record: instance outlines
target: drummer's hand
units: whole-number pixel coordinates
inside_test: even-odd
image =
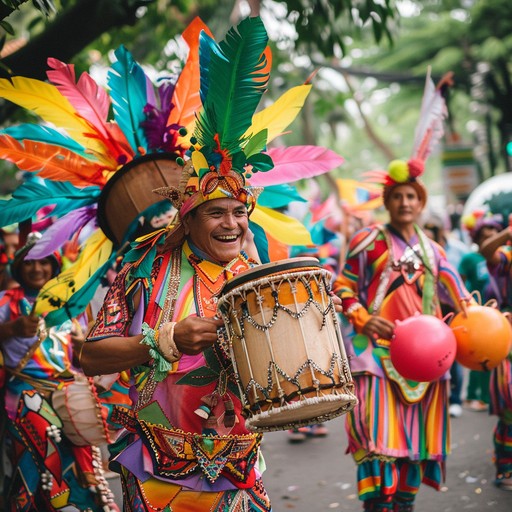
[[[372,316],[369,321],[365,324],[363,328],[362,333],[374,340],[380,338],[388,340],[392,340],[391,339],[394,333],[395,324],[387,319],[377,316]]]
[[[330,294],[329,294],[334,305],[335,312],[340,313],[344,312],[343,311],[342,303],[341,298],[337,296],[334,292],[330,292]]]
[[[174,330],[174,340],[179,351],[185,354],[191,355],[195,355],[200,353],[212,345],[217,339],[217,329],[225,324],[222,319],[208,318],[203,318],[192,315],[176,323]]]
[[[14,323],[14,331],[17,336],[27,338],[36,336],[38,332],[39,328],[40,318],[32,313],[29,315],[23,315],[17,318]]]

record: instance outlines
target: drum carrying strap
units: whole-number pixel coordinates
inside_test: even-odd
[[[156,330],[160,324],[170,321],[172,319],[177,298],[181,275],[181,246],[171,251],[167,252],[164,257],[159,273],[152,289],[147,310],[144,317],[144,321],[154,329]],[[150,403],[158,383],[154,378],[154,366],[150,371],[138,390],[138,398],[134,409],[138,411]],[[167,284],[167,287],[163,310],[159,307],[157,299],[161,288]],[[171,264],[170,272],[166,271]]]

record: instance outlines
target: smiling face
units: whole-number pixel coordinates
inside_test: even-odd
[[[53,272],[53,268],[52,261],[48,258],[44,258],[39,260],[23,260],[20,264],[20,278],[24,286],[33,290],[39,290],[52,278]]]
[[[220,263],[226,263],[237,257],[242,249],[248,228],[248,214],[246,206],[237,200],[229,198],[221,198],[208,201],[202,204],[185,216],[183,222],[186,236],[198,249],[205,253],[213,260]]]
[[[403,185],[395,186],[388,195],[385,206],[389,213],[390,217],[390,224],[398,228],[403,228],[416,223],[424,206],[416,190],[413,186],[404,183]]]

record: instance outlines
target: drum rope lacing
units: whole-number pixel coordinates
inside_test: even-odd
[[[296,370],[295,375],[290,375],[276,362],[270,337],[270,330],[276,324],[279,309],[298,320],[303,338],[307,335],[302,324],[302,319],[312,306],[319,311],[322,316],[320,330],[325,327],[327,316],[335,314],[333,301],[329,301],[326,306],[324,295],[327,289],[325,282],[327,271],[322,271],[322,275],[318,277],[308,272],[289,274],[280,274],[278,280],[270,283],[265,279],[250,282],[237,288],[236,291],[242,300],[239,310],[236,305],[236,298],[233,293],[223,299],[231,308],[229,331],[231,340],[240,340],[250,375],[250,379],[244,390],[246,397],[252,392],[256,404],[252,407],[247,404],[244,408],[258,410],[262,401],[258,401],[258,392],[262,394],[271,407],[274,402],[278,402],[279,406],[293,405],[292,400],[298,397],[301,402],[304,398],[304,394],[315,391],[319,397],[329,398],[321,390],[328,389],[338,394],[337,388],[345,388],[351,385],[351,378],[348,364],[344,365],[340,355],[335,350],[335,340],[340,348],[340,339],[333,340],[329,334],[332,353],[329,368],[325,370],[315,363],[308,352],[306,361]],[[266,387],[256,381],[250,360],[245,338],[245,322],[264,333],[272,359],[267,369],[267,383]],[[294,301],[295,311],[279,302],[279,290],[283,283],[288,283]],[[260,289],[268,284],[272,290],[270,294],[274,302],[270,319],[266,318],[263,303],[265,298]],[[248,306],[248,296],[251,292],[256,294],[256,302],[263,323],[259,323],[251,317]],[[307,370],[311,372],[313,388],[302,389],[298,378]],[[297,390],[287,396],[279,383],[279,376],[296,386]],[[297,298],[297,285],[299,281],[307,292],[307,299],[301,308]],[[314,281],[322,299],[322,304],[315,300],[312,288],[306,277]],[[334,373],[337,364],[343,376],[343,381],[337,384]],[[238,383],[241,389],[243,388],[236,365],[234,354],[230,350]],[[318,373],[329,379],[332,383],[321,385],[317,377]],[[271,399],[271,391],[276,384],[278,397]],[[230,308],[223,307],[225,313]],[[274,376],[276,383],[272,382]]]

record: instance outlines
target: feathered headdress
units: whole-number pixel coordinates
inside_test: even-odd
[[[178,208],[182,216],[205,201],[219,197],[231,197],[248,204],[250,212],[255,208],[255,197],[251,190],[245,187],[249,168],[253,172],[269,170],[273,167],[271,157],[263,153],[267,143],[266,129],[254,134],[246,135],[257,107],[268,83],[270,62],[267,48],[268,36],[260,18],[246,18],[236,27],[229,30],[224,40],[218,43],[205,33],[200,34],[200,93],[202,110],[198,113],[189,153],[190,159],[184,169],[184,178],[179,187],[157,190],[170,198]]]
[[[260,112],[255,112],[268,84],[271,65],[271,53],[267,46],[268,36],[262,21],[258,16],[244,19],[237,27],[231,28],[223,41],[217,43],[207,34],[200,35],[200,95],[203,108],[198,114],[188,154],[190,158],[184,168],[184,176],[178,187],[164,187],[154,191],[169,198],[182,217],[203,202],[220,197],[231,197],[246,204],[253,220],[273,232],[283,219],[277,219],[280,213],[256,206],[256,199],[261,187],[285,184],[322,174],[340,165],[344,160],[332,151],[320,147],[308,146],[268,149],[268,144],[285,130],[298,114],[311,88],[309,82],[290,89],[273,104]],[[171,236],[177,244],[183,237],[183,231],[179,223]],[[266,260],[268,255],[263,254],[261,259]],[[302,244],[307,237],[302,236]],[[303,227],[304,235],[308,231]]]
[[[118,59],[109,74],[110,96],[85,73],[75,85],[73,67],[52,61],[57,75],[50,76],[51,84],[15,77],[12,82],[0,82],[0,95],[36,112],[45,120],[63,129],[58,131],[51,128],[29,125],[12,129],[3,151],[0,133],[0,157],[11,160],[24,170],[38,171],[38,178],[27,186],[22,185],[7,204],[0,203],[0,216],[7,212],[5,224],[23,220],[51,201],[56,205],[52,214],[60,217],[48,231],[54,239],[63,242],[78,230],[76,225],[89,226],[96,223],[96,210],[110,187],[127,168],[151,155],[181,155],[175,160],[178,168],[172,185],[159,190],[179,209],[219,196],[235,197],[254,207],[256,192],[247,181],[251,174],[266,176],[255,186],[278,185],[322,174],[340,165],[344,160],[332,151],[312,146],[267,149],[266,145],[285,130],[298,114],[311,88],[309,83],[292,88],[266,109],[255,114],[255,109],[266,87],[270,65],[270,51],[266,48],[267,36],[260,18],[250,18],[242,22],[237,29],[231,29],[223,42],[217,44],[203,24],[196,19],[183,35],[190,48],[189,56],[176,84],[158,88],[160,102],[147,76],[124,48],[115,53]],[[75,264],[46,285],[37,300],[38,311],[51,311],[46,322],[58,323],[83,311],[94,294],[99,282],[117,255],[103,231],[91,229],[92,233],[87,239]],[[251,217],[251,229],[279,234],[283,242],[293,246],[311,243],[309,233],[299,222],[269,208],[256,208]],[[144,238],[139,244],[147,254],[170,231],[166,228]],[[32,143],[48,150],[43,159]],[[115,120],[105,121],[111,103]],[[45,250],[52,252],[55,242],[48,241]],[[148,185],[144,183],[139,187],[140,196]],[[17,144],[17,150],[11,153],[10,147]],[[137,257],[133,252],[126,259]],[[179,222],[173,233],[179,232]]]
[[[25,181],[14,193],[10,200],[0,202],[0,226],[32,219],[43,206],[54,206],[48,214],[55,221],[30,252],[30,257],[39,258],[52,253],[72,238],[80,236],[83,244],[80,256],[73,265],[43,287],[37,305],[38,312],[66,309],[55,314],[55,323],[83,311],[91,299],[107,269],[113,265],[125,242],[133,238],[139,217],[148,206],[152,215],[159,197],[150,193],[144,195],[148,177],[135,165],[152,159],[153,163],[149,172],[159,179],[155,184],[178,183],[182,167],[174,162],[183,156],[191,143],[185,136],[192,128],[195,113],[201,106],[199,91],[199,32],[210,33],[205,24],[197,17],[181,35],[189,47],[188,57],[177,80],[164,80],[155,86],[124,46],[115,51],[116,59],[108,73],[108,91],[99,86],[88,73],[84,73],[76,80],[74,66],[49,58],[48,82],[20,77],[0,80],[0,96],[36,113],[45,124],[25,124],[0,130],[0,158],[13,162],[22,170],[38,174],[35,178]],[[137,181],[131,211],[120,205],[122,230],[112,230],[114,219],[105,206],[107,193],[131,167],[134,171],[130,176]],[[131,194],[121,192],[123,200]],[[97,230],[98,222],[104,230]],[[160,200],[168,208],[168,203]]]
[[[442,90],[444,86],[452,84],[452,72],[443,77],[437,86],[432,82],[430,67],[428,67],[419,120],[416,126],[412,154],[408,161],[394,160],[390,162],[387,171],[372,171],[365,173],[366,180],[383,184],[383,198],[385,203],[393,187],[406,183],[415,187],[424,204],[427,199],[427,192],[420,178],[424,173],[426,161],[433,149],[443,136],[444,132],[444,120],[448,113]]]

